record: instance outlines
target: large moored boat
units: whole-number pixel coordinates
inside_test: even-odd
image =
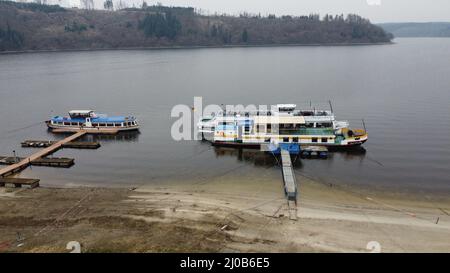
[[[272,107],[275,110],[265,111],[234,113],[219,112],[209,117],[202,117],[197,125],[200,132],[211,134],[211,142],[216,145],[231,146],[262,147],[260,145],[279,144],[292,144],[337,147],[347,147],[360,145],[367,141],[368,135],[365,129],[350,129],[348,121],[336,121],[333,112],[329,110],[318,110],[314,109],[302,110],[297,110],[295,104],[280,104]]]
[[[89,131],[111,130],[118,131],[123,131],[138,130],[139,126],[138,122],[135,117],[129,116],[112,116],[110,117],[104,114],[98,114],[91,110],[71,110],[68,116],[56,116],[46,122],[47,126],[52,129],[60,129],[66,131],[77,131],[81,129]]]

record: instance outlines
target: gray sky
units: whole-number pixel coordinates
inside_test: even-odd
[[[442,21],[450,22],[450,0],[145,0],[150,6],[160,2],[165,5],[174,6],[189,6],[202,9],[211,13],[217,12],[221,13],[238,14],[245,11],[250,13],[266,15],[270,13],[280,15],[303,15],[311,13],[330,14],[342,14],[355,13],[370,19],[373,23],[390,22],[419,22]],[[78,6],[81,0],[46,0],[50,3],[58,3],[64,6]],[[133,4],[137,7],[141,6],[143,0],[113,0],[115,8],[119,1],[126,2],[130,8]],[[103,8],[104,0],[94,0],[96,9]]]
[[[313,12],[317,12],[323,15],[327,13],[336,14],[345,13],[356,13],[368,18],[373,22],[377,23],[384,22],[394,22],[415,21],[419,22],[434,21],[450,21],[450,0],[147,0],[148,3],[152,4],[156,2],[160,2],[166,5],[185,6],[191,6],[203,9],[213,13],[216,12],[239,13],[245,11],[252,13],[259,13],[263,14],[272,13],[279,15],[285,14],[298,15],[308,14]],[[367,4],[372,2],[372,5]]]

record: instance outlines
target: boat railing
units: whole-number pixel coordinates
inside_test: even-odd
[[[286,114],[296,116],[307,116],[322,117],[326,117],[333,116],[333,113],[329,111],[315,110],[295,110],[290,112],[268,111],[234,111],[222,112],[214,113],[210,114],[213,116],[226,117],[238,117],[263,116],[273,116]]]

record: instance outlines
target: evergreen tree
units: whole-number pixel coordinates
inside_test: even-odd
[[[245,43],[247,43],[249,38],[247,29],[244,29],[243,33],[242,34],[242,41]]]
[[[181,30],[181,24],[179,20],[171,12],[159,13],[154,14],[147,14],[144,20],[139,23],[139,29],[143,30],[146,36],[151,37],[158,37],[156,38],[166,37],[170,39],[174,39]]]
[[[110,11],[114,10],[114,8],[113,1],[111,0],[106,0],[104,3],[104,7],[105,9]]]

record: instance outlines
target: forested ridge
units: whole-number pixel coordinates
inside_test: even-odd
[[[126,8],[115,11],[109,8],[112,2],[108,0],[105,3],[105,10],[68,9],[55,5],[47,5],[32,3],[19,3],[7,1],[0,1],[0,51],[46,50],[119,48],[148,47],[195,46],[263,45],[292,44],[339,44],[382,43],[391,42],[392,36],[380,27],[372,24],[366,19],[354,14],[344,15],[323,15],[313,14],[301,16],[286,16],[241,14],[237,16],[215,14],[207,16],[199,13],[193,8],[177,7],[167,7],[159,5],[151,6],[144,5],[140,8]]]

